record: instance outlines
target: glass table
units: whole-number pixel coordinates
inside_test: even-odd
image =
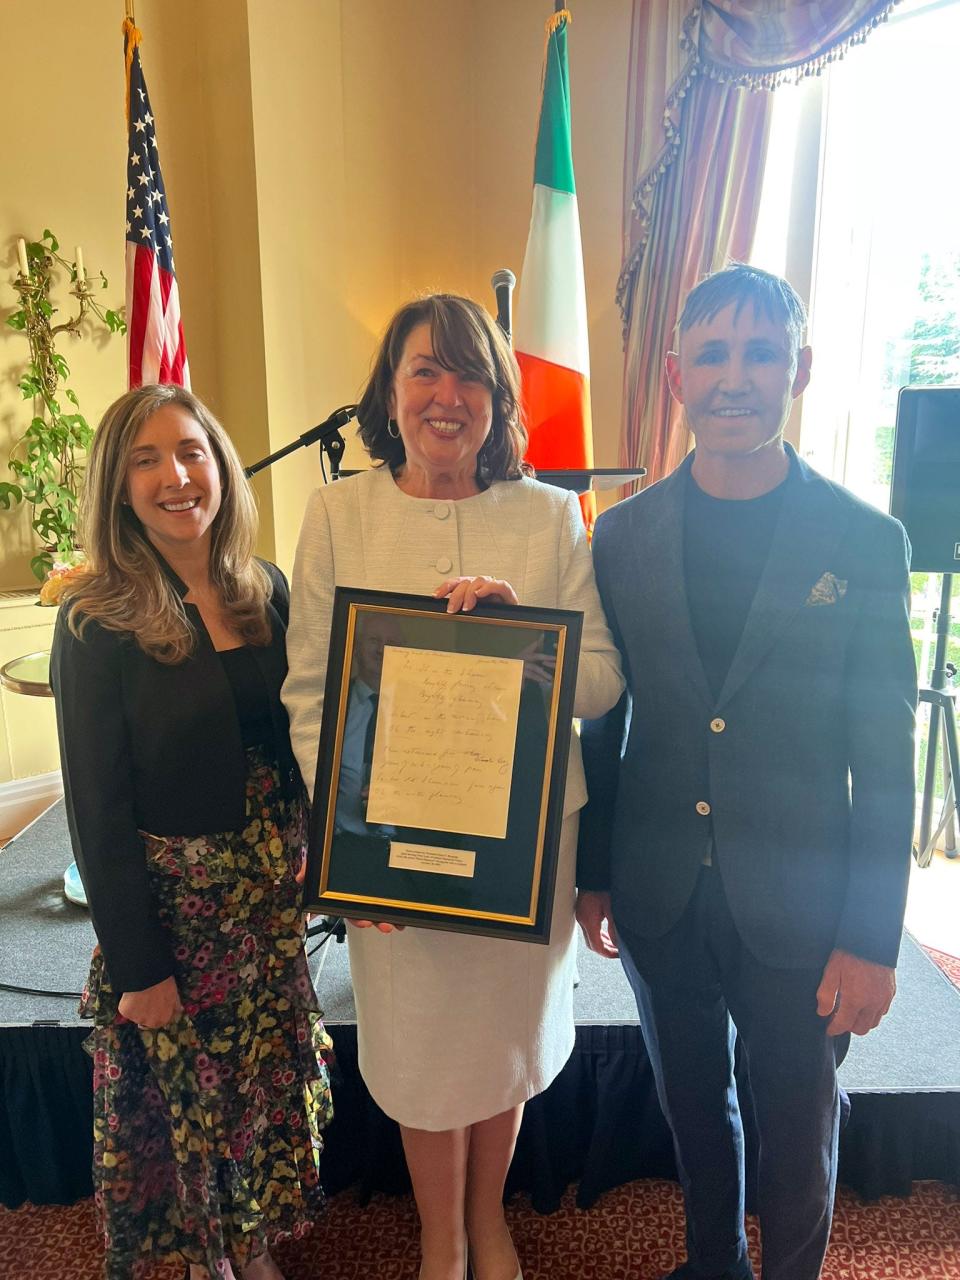
[[[49,683],[49,652],[38,652],[15,658],[0,667],[0,685],[11,691],[33,696],[52,697],[53,693]]]

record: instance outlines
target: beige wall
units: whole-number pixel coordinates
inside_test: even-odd
[[[574,160],[583,242],[590,344],[595,466],[617,466],[622,399],[622,348],[615,292],[620,265],[623,161],[631,0],[574,0],[568,38]],[[496,0],[478,11],[491,17],[489,22],[474,22],[474,52],[478,83],[473,109],[479,114],[476,139],[478,224],[474,287],[478,297],[489,298],[489,277],[499,265],[512,266],[519,278],[528,228],[543,30],[540,19],[550,12],[550,4]]]
[[[259,250],[259,226],[246,0],[138,0],[135,13],[143,35],[142,58],[157,127],[157,136],[171,216],[177,271],[193,388],[227,426],[243,460],[251,462],[270,452],[266,388],[266,364]],[[255,485],[262,510],[261,552],[273,556],[273,491],[270,483],[258,478]]]
[[[492,305],[489,277],[501,265],[520,273],[528,223],[544,20],[552,10],[548,0],[410,0],[401,7],[384,0],[137,0],[137,15],[169,201],[194,389],[222,416],[247,461],[278,447],[359,393],[378,333],[394,308],[416,291],[439,287],[469,292]],[[26,128],[0,131],[0,259],[2,284],[13,274],[15,237],[53,225],[68,246],[82,242],[87,262],[107,270],[111,304],[122,300],[122,211],[125,180],[120,6],[49,0],[41,17],[32,5],[4,8],[8,48],[44,48],[48,89]],[[590,319],[596,464],[616,465],[621,403],[619,325],[613,298],[619,259],[622,167],[630,0],[580,1],[570,32],[574,138]],[[258,485],[264,523],[263,549],[289,569],[304,500],[319,479],[317,450],[281,462]],[[75,388],[92,420],[124,385],[123,341],[71,343]],[[0,339],[0,452],[24,417],[12,383],[26,355],[24,339],[9,332]],[[29,582],[22,522],[0,511],[0,587]],[[8,101],[32,101],[23,59],[9,59]],[[362,452],[351,442],[346,465],[362,465]],[[13,307],[13,293],[3,288],[0,305]]]
[[[123,128],[123,69],[120,41],[121,5],[88,5],[81,8],[70,0],[50,0],[42,6],[20,4],[3,6],[4,57],[4,119],[0,134],[0,356],[0,459],[3,463],[32,416],[30,402],[22,401],[16,386],[29,358],[26,337],[3,324],[18,302],[11,284],[16,272],[16,237],[36,239],[47,226],[60,238],[63,255],[73,260],[75,244],[82,244],[87,272],[103,268],[111,285],[102,298],[113,307],[123,304],[123,203],[125,187],[125,142]],[[91,423],[125,385],[125,355],[123,339],[114,338],[105,343],[67,338],[60,347],[72,370],[71,382]],[[28,560],[34,549],[25,510],[12,513],[0,510],[0,589],[32,584]],[[73,314],[74,301],[62,286],[50,299],[62,309],[55,322]],[[12,479],[0,465],[0,479]]]

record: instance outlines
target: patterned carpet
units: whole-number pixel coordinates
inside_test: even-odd
[[[960,990],[960,958],[948,954],[930,947],[924,946],[926,953],[953,983]]]
[[[578,1211],[569,1192],[559,1213],[541,1217],[520,1197],[507,1210],[527,1280],[655,1280],[683,1259],[683,1221],[679,1190],[674,1184],[645,1179],[606,1194],[591,1211]],[[939,1183],[918,1183],[909,1200],[886,1198],[870,1205],[841,1190],[823,1280],[960,1280],[960,1193]],[[327,1212],[307,1239],[275,1250],[288,1280],[415,1280],[417,1273],[416,1217],[411,1199],[377,1197],[366,1207],[358,1206],[349,1192],[332,1199]],[[98,1280],[100,1271],[91,1200],[69,1207],[26,1207],[16,1212],[0,1211],[0,1255],[4,1260],[3,1274],[19,1280]],[[156,1267],[148,1280],[180,1280],[181,1270],[171,1264]],[[755,1267],[759,1265],[758,1229],[751,1219],[749,1232]]]
[[[522,1196],[514,1199],[507,1212],[527,1280],[657,1280],[684,1257],[682,1201],[676,1184],[645,1179],[605,1194],[591,1211],[577,1210],[570,1190],[559,1213],[539,1216]],[[960,1280],[960,1190],[931,1182],[917,1184],[910,1199],[885,1198],[869,1204],[841,1188],[823,1280]],[[278,1247],[276,1255],[288,1280],[415,1280],[417,1273],[417,1221],[412,1199],[378,1197],[362,1208],[348,1191],[332,1200],[326,1213],[306,1240]],[[100,1280],[100,1257],[91,1200],[68,1207],[28,1206],[14,1212],[0,1209],[0,1273],[21,1280]],[[960,989],[960,958],[924,948],[949,979]],[[181,1280],[182,1267],[159,1264],[146,1280]],[[752,1219],[747,1225],[755,1267],[759,1267],[759,1231]]]

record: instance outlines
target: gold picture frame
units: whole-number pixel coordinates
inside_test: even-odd
[[[395,593],[336,587],[305,883],[305,905],[312,912],[548,943],[582,622],[579,611],[482,604],[469,613],[447,614],[445,600]]]

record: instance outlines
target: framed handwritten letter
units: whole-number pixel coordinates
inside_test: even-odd
[[[446,614],[446,600],[336,587],[304,897],[310,911],[548,943],[582,620],[580,612],[481,604],[471,613]]]

